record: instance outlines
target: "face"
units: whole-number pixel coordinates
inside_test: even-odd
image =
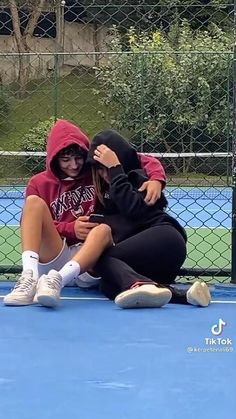
[[[108,171],[106,167],[102,168],[99,168],[98,171],[99,175],[105,182],[109,184],[110,182],[108,175]]]
[[[83,157],[79,156],[67,155],[59,157],[58,158],[58,163],[61,170],[65,175],[69,177],[76,178],[79,174],[83,166],[84,162],[84,161]]]

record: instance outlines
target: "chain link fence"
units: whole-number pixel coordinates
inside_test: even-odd
[[[166,191],[170,210],[186,228],[188,235],[188,257],[183,271],[190,279],[195,275],[214,277],[214,281],[228,281],[231,272],[232,172],[233,113],[234,53],[234,3],[218,1],[183,1],[179,4],[169,1],[107,1],[103,0],[91,1],[13,1],[0,1],[0,205],[1,211],[0,236],[0,270],[5,273],[19,271],[21,263],[19,229],[19,220],[23,202],[23,190],[28,178],[33,174],[44,168],[45,157],[38,152],[44,152],[48,130],[57,118],[65,118],[74,121],[92,138],[95,133],[108,126],[117,129],[130,139],[138,151],[152,154],[160,158],[166,170],[168,181]]]

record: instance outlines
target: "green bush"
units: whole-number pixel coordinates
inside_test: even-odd
[[[22,138],[21,143],[21,149],[24,151],[34,152],[45,151],[46,147],[48,134],[55,121],[53,117],[52,117],[47,120],[40,122],[34,127],[29,130]],[[25,161],[25,166],[30,173],[30,174],[38,172],[45,169],[45,157],[34,157],[28,156]]]
[[[233,127],[229,126],[229,115],[232,110],[229,95],[229,87],[232,64],[232,54],[230,50],[232,41],[229,36],[216,26],[212,24],[207,31],[193,31],[185,20],[181,25],[172,27],[168,35],[160,30],[150,34],[143,32],[139,33],[132,29],[128,32],[129,50],[124,52],[118,31],[111,39],[110,49],[116,54],[111,54],[109,64],[98,69],[98,78],[103,86],[105,94],[103,101],[107,105],[113,106],[114,114],[113,124],[119,129],[128,129],[133,136],[132,141],[139,145],[141,150],[167,152],[226,151],[226,143],[229,130]]]

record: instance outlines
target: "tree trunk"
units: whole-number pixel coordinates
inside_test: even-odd
[[[98,53],[100,52],[98,36],[98,27],[97,23],[94,23],[93,26],[94,31],[93,32],[93,39],[94,51],[96,52],[95,57],[95,67],[99,68],[100,57]]]
[[[27,25],[23,34],[21,32],[19,14],[18,8],[15,0],[9,0],[9,5],[11,12],[13,29],[17,47],[19,55],[18,82],[19,88],[18,93],[19,97],[23,97],[26,92],[26,86],[30,78],[30,58],[28,54],[30,51],[29,41],[32,36],[40,15],[43,9],[44,4],[46,0],[40,0],[37,5],[37,1],[32,11]]]
[[[166,150],[167,153],[171,153],[172,152],[171,148],[166,140],[163,138],[162,140],[165,146]],[[175,162],[173,157],[173,162],[171,162],[173,167],[176,174],[178,174],[179,170],[178,171],[178,166]]]

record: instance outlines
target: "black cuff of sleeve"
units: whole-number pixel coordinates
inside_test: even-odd
[[[124,173],[124,171],[122,165],[119,164],[119,165],[114,166],[109,168],[108,171],[110,179],[111,180],[118,176],[119,175],[123,175]]]

